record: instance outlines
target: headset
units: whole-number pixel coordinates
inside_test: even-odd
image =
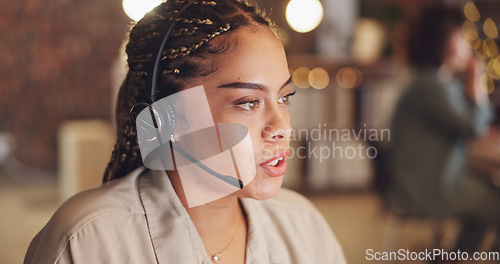
[[[146,106],[149,110],[153,124],[154,129],[156,133],[156,136],[154,140],[158,140],[159,149],[167,143],[164,143],[160,134],[160,131],[164,129],[169,133],[170,137],[168,141],[170,151],[174,150],[201,169],[218,179],[219,179],[237,188],[242,189],[243,187],[243,183],[240,179],[227,175],[223,175],[213,170],[194,157],[175,143],[173,136],[176,125],[176,114],[173,107],[169,104],[166,104],[164,111],[158,111],[152,106],[157,100],[156,91],[158,84],[158,78],[160,65],[165,47],[177,20],[182,13],[192,4],[197,0],[189,0],[170,21],[159,29],[160,35],[164,35],[159,47],[158,51],[152,54],[152,58],[155,58],[154,64],[150,64],[148,72],[148,83],[151,87],[151,103],[142,102],[135,106],[131,110],[131,114],[134,119],[137,115],[134,116],[135,112],[137,106],[141,106],[141,112]],[[148,158],[143,155],[144,159]],[[169,154],[173,157],[173,153]]]

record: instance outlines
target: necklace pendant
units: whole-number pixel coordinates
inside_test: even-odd
[[[219,254],[215,254],[212,258],[213,261],[215,262],[219,262],[221,259],[221,255]]]

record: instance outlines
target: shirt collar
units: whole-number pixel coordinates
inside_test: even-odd
[[[177,195],[165,171],[150,171],[143,174],[139,180],[139,193],[146,216],[149,233],[158,263],[211,263],[206,255],[203,243],[192,221]],[[275,240],[279,236],[274,228],[275,224],[270,221],[261,205],[262,201],[257,201],[250,198],[242,198],[240,200],[247,216],[248,224],[246,259],[245,263],[250,264],[274,263],[286,255],[286,248],[278,246],[282,244]]]
[[[206,262],[206,258],[203,244],[194,225],[173,188],[167,174],[163,171],[149,171],[140,178],[139,187],[139,193],[145,212],[150,236],[158,263],[201,263]]]

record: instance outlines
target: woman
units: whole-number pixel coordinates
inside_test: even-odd
[[[257,7],[244,1],[218,0],[214,1],[195,1],[187,6],[185,1],[167,1],[149,13],[132,29],[127,47],[129,71],[119,93],[117,108],[118,136],[112,158],[105,173],[105,184],[99,188],[79,194],[64,204],[32,242],[24,263],[286,263],[341,263],[345,262],[339,245],[324,220],[307,200],[295,193],[280,189],[286,164],[286,151],[289,146],[290,121],[287,106],[290,95],[290,79],[284,49],[275,34],[274,25]],[[154,97],[162,98],[190,88],[203,86],[210,108],[214,123],[238,123],[246,126],[252,142],[255,163],[251,165],[255,172],[254,179],[239,190],[219,199],[193,207],[189,207],[179,171],[152,171],[144,168],[137,137],[136,125],[129,111],[144,102],[152,102],[149,76],[158,40],[164,38],[158,31],[172,19],[177,20],[166,44],[160,65],[159,87]]]
[[[481,136],[487,128],[493,116],[487,95],[482,88],[479,79],[483,71],[481,61],[474,56],[465,39],[462,32],[463,15],[460,9],[435,8],[424,11],[413,26],[408,43],[409,49],[409,58],[415,73],[408,89],[401,98],[392,121],[393,139],[391,143],[390,169],[393,180],[392,190],[396,198],[394,202],[407,213],[438,218],[454,215],[465,220],[465,226],[456,248],[472,252],[477,249],[481,241],[481,234],[486,228],[485,222],[498,222],[500,218],[500,191],[476,176],[474,171],[466,166],[467,144],[470,139]]]

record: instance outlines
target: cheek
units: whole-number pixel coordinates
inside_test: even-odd
[[[466,68],[470,58],[472,56],[472,52],[465,44],[458,49],[455,59],[456,58],[456,65],[459,70],[463,70]]]
[[[242,115],[228,114],[228,111],[215,111],[213,115],[215,123],[236,123],[244,125],[248,130],[250,136],[251,144],[248,148],[252,148],[255,162],[258,164],[259,159],[262,155],[263,144],[262,135],[262,129],[263,125],[262,122],[262,118],[257,115]],[[250,152],[250,149],[246,149],[246,151]]]

